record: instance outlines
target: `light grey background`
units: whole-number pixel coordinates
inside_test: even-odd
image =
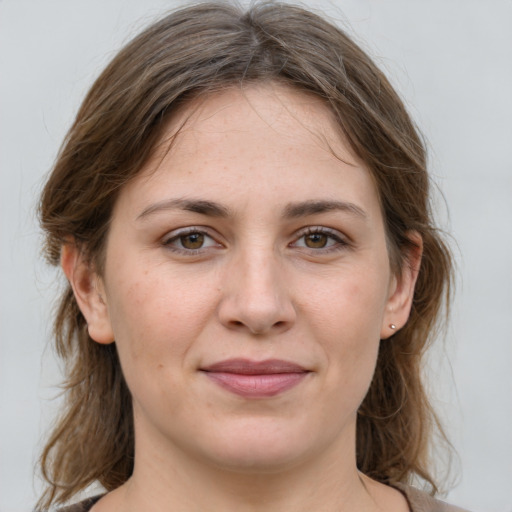
[[[318,7],[352,28],[405,97],[407,104],[431,144],[431,169],[449,205],[438,198],[438,215],[441,225],[452,233],[458,268],[458,289],[446,343],[440,342],[433,355],[429,371],[431,387],[461,462],[454,466],[460,482],[449,494],[449,500],[478,512],[512,512],[512,4],[510,0],[368,0],[310,1],[306,5]],[[48,345],[51,301],[56,291],[56,274],[39,259],[40,239],[34,210],[40,187],[87,88],[118,48],[148,22],[178,3],[170,0],[0,0],[0,404],[0,512],[30,511],[41,484],[31,476],[43,433],[57,405],[47,400],[57,394],[58,366]]]

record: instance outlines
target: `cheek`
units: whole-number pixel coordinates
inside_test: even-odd
[[[165,286],[168,281],[161,274],[157,277],[146,274],[138,281],[121,280],[113,285],[113,301],[109,311],[117,347],[126,379],[130,382],[130,376],[142,374],[148,376],[154,371],[165,371],[169,368],[182,367],[186,362],[187,354],[208,318],[208,305],[203,293],[202,299],[192,292],[185,293],[179,287]],[[170,378],[176,373],[169,371]]]
[[[324,361],[328,369],[326,376],[328,387],[342,399],[350,401],[352,406],[356,408],[364,397],[373,376],[380,342],[381,325],[386,303],[387,291],[387,283],[378,272],[364,271],[358,272],[354,271],[348,276],[330,280],[329,285],[317,290],[313,289],[312,299],[310,303],[311,320],[310,325],[311,333],[318,341],[322,349]],[[351,390],[348,394],[339,390]]]
[[[327,333],[330,339],[342,337],[358,345],[364,345],[365,340],[379,340],[382,320],[387,302],[388,284],[382,273],[368,269],[351,269],[350,272],[333,275],[329,280],[315,286],[310,286],[308,292],[308,307],[315,322],[316,328]]]

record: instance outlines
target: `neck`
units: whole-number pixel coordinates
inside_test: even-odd
[[[318,510],[323,512],[374,511],[379,509],[370,487],[356,470],[354,442],[337,447],[331,446],[314,459],[309,458],[277,469],[245,469],[241,471],[230,468],[223,468],[200,461],[175,449],[163,453],[155,446],[139,443],[136,450],[134,474],[129,481],[110,495],[111,504],[116,500],[118,506],[108,506],[103,510],[122,510],[128,512],[139,510],[151,510],[155,512],[208,510],[214,512],[307,512]],[[99,512],[104,508],[97,507]]]
[[[278,474],[234,473],[221,470],[194,472],[193,477],[181,468],[165,478],[156,478],[150,477],[151,472],[144,474],[137,472],[124,486],[123,506],[119,509],[128,512],[139,510],[151,510],[155,512],[168,512],[175,510],[190,512],[200,510],[208,510],[214,512],[286,512],[292,510],[296,512],[310,512],[318,509],[324,512],[374,512],[377,508],[375,501],[364,481],[357,473],[347,476],[334,479],[324,474],[314,472],[313,467],[306,470],[299,468]]]

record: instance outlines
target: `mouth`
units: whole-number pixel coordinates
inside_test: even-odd
[[[276,359],[261,361],[253,361],[245,359],[231,359],[216,363],[200,369],[209,379],[222,388],[234,394],[247,398],[266,398],[278,395],[296,386],[306,378],[310,371],[295,363]]]

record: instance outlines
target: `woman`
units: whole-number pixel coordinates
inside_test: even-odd
[[[67,365],[67,406],[42,455],[42,470],[49,484],[40,508],[66,502],[91,483],[100,482],[108,493],[69,508],[97,512],[142,510],[361,511],[452,510],[407,484],[416,476],[437,492],[429,458],[431,437],[437,423],[420,380],[421,360],[450,288],[451,258],[431,221],[424,146],[399,98],[376,66],[342,31],[312,13],[289,5],[258,3],[247,12],[223,3],[204,3],[173,13],[140,34],[117,55],[86,96],[42,195],[40,211],[49,262],[61,265],[70,285],[62,296],[55,324],[57,347]]]

